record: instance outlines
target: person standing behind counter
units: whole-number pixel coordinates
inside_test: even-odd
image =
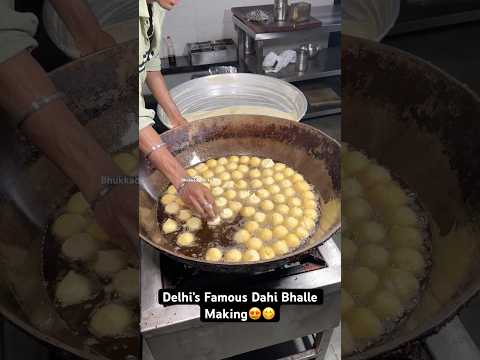
[[[208,188],[203,185],[196,179],[188,176],[186,171],[176,158],[171,154],[152,125],[154,124],[155,111],[145,108],[145,103],[142,93],[143,86],[146,82],[154,97],[163,109],[170,120],[173,128],[186,125],[186,121],[181,114],[170,95],[161,72],[161,61],[159,52],[161,41],[161,29],[166,11],[171,10],[180,1],[176,0],[139,0],[139,140],[139,146],[141,151],[154,167],[161,171],[170,181],[184,201],[203,218],[214,218],[216,214],[214,199]]]

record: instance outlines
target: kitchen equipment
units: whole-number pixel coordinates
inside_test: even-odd
[[[319,53],[321,49],[321,45],[312,43],[308,43],[300,46],[300,50],[305,50],[307,53],[309,58],[313,58],[317,56]]]
[[[283,22],[287,20],[289,8],[288,0],[274,0],[274,18],[275,22]]]
[[[353,360],[368,359],[396,348],[411,341],[421,339],[434,333],[454,317],[465,304],[480,291],[480,265],[477,260],[480,252],[480,239],[478,227],[480,195],[477,183],[480,176],[480,159],[473,154],[480,153],[480,125],[475,121],[480,115],[480,98],[462,84],[432,65],[404,52],[369,41],[345,36],[342,40],[343,57],[342,124],[343,139],[376,160],[403,180],[416,195],[438,230],[432,237],[432,254],[433,262],[430,276],[425,285],[425,295],[412,313],[400,327],[387,337],[363,352],[346,357]],[[411,83],[422,84],[412,89]]]
[[[43,243],[44,233],[59,205],[63,205],[74,185],[57,167],[28,143],[20,133],[6,126],[9,121],[2,121],[0,135],[1,172],[0,189],[0,284],[0,309],[1,315],[38,339],[85,359],[100,360],[125,358],[121,341],[112,341],[108,348],[100,348],[91,342],[91,336],[74,332],[66,325],[47,293],[43,275]],[[49,75],[59,90],[65,93],[68,106],[80,121],[107,151],[114,152],[138,141],[138,125],[136,111],[138,104],[138,46],[136,40],[78,60],[56,70]]]
[[[249,55],[254,54],[255,50],[254,46],[254,42],[252,38],[248,36],[245,36],[244,41],[244,53],[245,55]]]
[[[300,121],[307,111],[307,101],[302,92],[289,83],[269,77],[255,74],[237,73],[239,74],[226,74],[210,76],[191,80],[171,89],[170,94],[183,115],[220,109],[233,106],[260,107],[265,107],[291,114],[296,120]],[[159,105],[156,109],[160,119],[167,127],[171,126],[168,118]]]
[[[237,50],[235,44],[232,39],[224,39],[220,40],[202,42],[190,43],[187,44],[187,53],[190,58],[191,64],[195,66],[220,63],[235,62],[237,59]]]
[[[256,22],[265,22],[270,21],[272,17],[269,13],[264,10],[260,9],[254,9],[252,10],[246,14],[246,17],[247,21]]]
[[[340,184],[340,146],[336,141],[314,128],[303,124],[283,119],[263,116],[233,115],[194,121],[186,127],[176,128],[161,135],[162,139],[185,167],[189,167],[209,159],[230,155],[239,155],[244,154],[273,159],[284,163],[301,173],[325,202],[335,199],[339,196]],[[191,257],[178,252],[169,245],[158,225],[157,214],[157,200],[170,184],[165,176],[157,171],[149,174],[149,167],[142,166],[139,173],[141,187],[140,206],[148,216],[145,221],[141,218],[140,237],[162,252],[178,261],[199,269],[209,271],[254,273],[273,269],[298,260],[327,240],[340,226],[339,221],[326,231],[317,230],[300,248],[286,255],[274,259],[255,262],[219,263]]]
[[[309,20],[311,16],[311,4],[307,2],[298,2],[300,3],[295,3],[291,5],[290,10],[291,14],[290,15],[291,20],[296,23],[304,22]]]
[[[237,67],[231,66],[216,66],[214,67],[210,67],[209,70],[209,74],[212,75],[224,74],[233,73],[237,73],[238,71]]]
[[[297,60],[296,67],[298,72],[300,73],[304,73],[308,68],[309,52],[308,48],[302,47],[300,47],[297,51]]]

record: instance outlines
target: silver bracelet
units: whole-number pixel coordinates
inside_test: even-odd
[[[202,183],[202,180],[197,177],[194,177],[189,176],[182,178],[180,183],[177,189],[177,193],[181,194],[187,184],[192,183]]]
[[[17,128],[20,128],[23,124],[30,116],[39,111],[51,103],[66,96],[61,92],[57,92],[51,95],[43,96],[38,98],[31,103],[29,108],[23,114],[18,117]]]
[[[149,160],[149,157],[156,151],[167,145],[166,143],[160,143],[152,146],[150,150],[145,156],[146,159]]]

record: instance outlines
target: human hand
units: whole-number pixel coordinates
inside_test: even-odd
[[[188,123],[188,122],[183,116],[179,116],[171,121],[172,127],[172,129],[178,127],[189,124]]]
[[[205,186],[199,183],[195,182],[187,182],[180,190],[179,194],[182,199],[190,208],[198,213],[201,217],[209,219],[215,219],[217,212],[214,199],[209,189]]]
[[[76,45],[82,57],[110,47],[114,46],[116,43],[113,37],[109,34],[103,30],[99,30],[95,35],[88,38],[80,38],[76,39]]]

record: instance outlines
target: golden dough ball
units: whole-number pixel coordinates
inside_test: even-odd
[[[298,236],[292,233],[291,233],[287,235],[284,240],[285,240],[287,244],[290,249],[295,249],[299,247],[301,243],[301,241]]]
[[[215,159],[211,159],[207,161],[206,164],[209,168],[214,168],[218,165],[218,161]]]
[[[222,208],[226,206],[228,202],[227,203],[227,199],[223,197],[220,197],[216,199],[215,202],[217,206],[217,207]]]
[[[205,179],[210,179],[214,177],[215,175],[213,171],[209,170],[206,171],[202,174]]]
[[[342,239],[342,262],[348,263],[352,263],[354,260],[356,256],[358,249],[357,245],[350,239],[346,237]]]
[[[249,172],[249,170],[250,170],[248,166],[241,164],[243,165],[239,165],[237,169],[239,171],[245,174]]]
[[[303,182],[305,181],[303,176],[301,174],[297,173],[293,174],[290,178],[290,179],[294,184],[299,182]]]
[[[256,237],[253,237],[249,239],[246,244],[246,247],[250,249],[259,250],[261,249],[263,245],[263,241],[260,239]]]
[[[367,188],[380,184],[384,184],[390,182],[392,179],[390,174],[387,169],[383,167],[376,164],[371,164],[365,168],[361,173],[357,175],[363,186]]]
[[[344,274],[344,277],[342,277],[342,281],[345,285],[346,290],[350,292],[353,295],[363,299],[365,298],[376,289],[379,279],[376,273],[366,267],[361,266],[352,269]]]
[[[223,194],[224,193],[224,189],[221,187],[214,187],[212,190],[212,195],[217,197]]]
[[[243,255],[243,261],[249,262],[259,261],[260,259],[260,255],[258,251],[254,249],[249,249],[245,251]]]
[[[173,195],[177,194],[177,192],[176,188],[172,185],[171,185],[167,188],[166,193],[169,194],[173,194]]]
[[[272,246],[272,247],[274,251],[277,256],[281,256],[287,254],[289,251],[289,249],[286,241],[284,240],[278,240],[280,241],[276,241]]]
[[[222,188],[225,189],[234,189],[235,187],[235,182],[231,180],[230,180],[228,181],[227,181],[222,184]]]
[[[60,303],[62,307],[80,304],[90,299],[93,293],[92,285],[90,280],[86,277],[71,270],[70,270],[64,278],[60,281],[59,281],[55,290],[55,296],[56,300]]]
[[[186,209],[181,209],[178,215],[178,219],[185,222],[186,221],[192,217],[192,214],[190,210]]]
[[[209,248],[206,253],[205,258],[205,260],[213,262],[217,262],[221,260],[223,256],[223,252],[219,249],[214,247],[215,248]]]
[[[237,194],[236,190],[230,189],[228,190],[224,193],[224,197],[228,199],[228,200],[232,200],[236,198]]]
[[[296,193],[296,191],[291,187],[289,188],[287,188],[283,190],[284,195],[288,197],[295,197]]]
[[[349,222],[354,222],[362,220],[366,220],[371,217],[373,212],[371,207],[367,201],[361,198],[354,198],[346,201],[344,208],[345,214]]]
[[[181,246],[182,247],[186,247],[193,246],[195,241],[195,235],[189,232],[184,232],[178,236],[176,241],[177,245]]]
[[[75,234],[81,233],[86,226],[87,226],[87,222],[84,217],[78,214],[70,214],[66,213],[68,214],[63,214],[56,219],[53,225],[52,229],[52,233],[57,237],[61,239],[65,239]]]
[[[227,172],[224,172],[219,175],[220,180],[225,181],[227,181],[231,179],[231,174]]]
[[[380,290],[373,295],[370,302],[370,308],[382,321],[395,320],[399,319],[402,315],[404,311],[404,307],[398,297],[394,294],[386,290]]]
[[[96,310],[90,321],[89,330],[96,336],[101,338],[104,337],[114,338],[122,335],[126,333],[133,323],[134,319],[134,315],[129,308],[120,304],[110,303],[103,306]]]
[[[127,266],[127,256],[123,251],[119,250],[102,250],[97,253],[96,261],[93,264],[93,268],[96,273],[102,277],[108,277],[112,276]]]
[[[115,154],[112,159],[113,159],[114,163],[121,169],[123,173],[127,175],[130,174],[136,170],[138,162],[138,158],[137,158],[132,155],[128,153],[122,153]]]
[[[308,208],[304,210],[304,216],[313,220],[317,220],[318,218],[318,211],[316,209],[310,208]]]
[[[288,228],[282,225],[278,225],[273,228],[273,236],[277,239],[282,239],[289,233]]]
[[[249,240],[251,238],[251,234],[248,230],[244,229],[240,229],[234,234],[233,239],[236,243],[242,244]]]
[[[204,163],[201,163],[195,166],[195,170],[199,173],[202,173],[208,170],[208,166]]]
[[[179,197],[177,197],[176,196],[175,203],[181,207],[185,206],[185,204],[183,200]]]
[[[274,170],[273,170],[269,168],[262,170],[262,177],[266,178],[269,177],[273,177],[274,173]]]
[[[226,170],[226,169],[223,165],[219,165],[213,169],[214,173],[218,175],[220,175],[220,174],[225,172]]]
[[[400,269],[395,269],[391,268],[386,271],[383,277],[382,281],[385,288],[398,296],[402,301],[407,302],[414,298],[418,292],[420,288],[419,282],[414,275],[407,271]]]
[[[278,213],[272,213],[270,217],[270,221],[274,226],[283,224],[284,220],[284,216],[282,214]]]
[[[258,189],[262,188],[263,184],[261,180],[257,179],[255,179],[250,182],[250,185],[253,190],[254,189]]]
[[[289,177],[293,176],[296,172],[291,168],[287,167],[283,172],[283,174],[286,176],[284,177]]]
[[[274,180],[279,183],[283,180],[284,180],[285,177],[283,173],[275,173],[273,176]]]
[[[408,196],[400,187],[393,183],[388,183],[375,186],[369,191],[367,195],[369,199],[376,207],[381,208],[390,208],[399,207],[407,204],[408,200]]]
[[[85,261],[92,258],[96,253],[99,247],[99,245],[93,237],[86,233],[82,233],[73,235],[66,240],[62,245],[62,254],[68,258],[74,260],[78,260]]]
[[[307,209],[316,209],[317,207],[317,202],[314,200],[305,200],[303,204],[304,208]]]
[[[351,310],[352,310],[355,305],[355,302],[351,295],[345,290],[343,288],[341,291],[341,314],[344,315]]]
[[[425,260],[421,253],[415,249],[407,248],[400,248],[395,250],[392,254],[392,259],[394,264],[399,268],[407,271],[416,275],[420,275],[424,272],[426,265]]]
[[[379,338],[382,334],[384,330],[381,322],[372,311],[367,308],[363,307],[359,307],[352,310],[346,317],[347,320],[350,325],[350,329],[354,337],[355,338],[361,340],[369,340]]]
[[[192,177],[197,175],[197,171],[195,169],[191,168],[187,170],[187,175]]]
[[[422,248],[423,242],[422,234],[419,229],[410,227],[394,226],[389,230],[388,238],[391,243],[394,247],[402,247],[418,249]]]
[[[265,169],[270,169],[274,167],[275,165],[274,161],[271,159],[263,159],[261,162],[261,167]]]
[[[250,192],[247,190],[240,190],[238,193],[238,198],[242,200],[248,199],[250,196]]]
[[[390,225],[411,226],[415,226],[418,224],[417,215],[410,207],[406,206],[399,206],[401,207],[390,209],[385,213],[385,222]]]
[[[243,206],[240,202],[236,201],[230,201],[228,204],[229,208],[235,213],[237,213],[241,210]]]
[[[269,194],[268,190],[264,189],[258,189],[256,193],[258,197],[262,198],[260,199],[265,199],[270,197],[270,192]]]
[[[176,201],[177,196],[176,196],[172,194],[165,194],[160,200],[160,201],[163,205],[167,205],[172,203]]]
[[[228,159],[226,157],[222,157],[217,160],[218,164],[223,166],[228,164]]]
[[[260,226],[259,225],[256,221],[247,221],[244,226],[247,231],[252,234],[256,232],[255,231],[259,229]]]
[[[264,211],[272,211],[274,208],[274,203],[270,200],[263,200],[260,205],[261,209]]]
[[[388,265],[389,261],[389,255],[388,251],[384,248],[380,246],[373,244],[368,244],[368,245],[361,247],[358,253],[358,260],[360,264],[372,268],[384,268]]]
[[[346,200],[362,196],[363,194],[363,188],[362,186],[357,179],[353,178],[349,178],[342,181],[342,199]]]
[[[133,300],[138,299],[139,295],[140,280],[139,271],[133,268],[126,268],[115,275],[113,279],[112,284],[113,288],[122,300],[129,301]]]
[[[302,196],[304,200],[315,200],[317,199],[314,193],[312,193],[314,192],[310,190],[308,191],[303,192]]]
[[[242,252],[238,249],[234,248],[229,250],[225,253],[225,261],[230,262],[240,262],[242,259]]]
[[[245,156],[241,156],[239,160],[240,163],[243,164],[249,164],[250,160],[250,158],[251,157],[247,156],[243,155]]]
[[[70,213],[83,214],[87,212],[90,208],[90,206],[81,192],[78,192],[73,195],[72,195],[67,204],[67,211]]]
[[[196,217],[191,217],[193,218],[188,219],[186,223],[186,226],[188,230],[193,231],[197,231],[201,229],[202,227],[202,221],[201,219]]]
[[[290,209],[288,205],[284,204],[279,204],[278,206],[277,204],[276,211],[279,213],[283,215],[288,215],[290,211]]]
[[[300,226],[295,229],[295,234],[302,240],[306,238],[310,235],[309,231],[307,231],[304,227]]]
[[[362,242],[369,243],[378,243],[383,241],[386,235],[385,227],[381,224],[375,221],[368,221],[366,222],[362,222],[355,226],[354,232],[357,239]]]
[[[278,204],[285,203],[287,199],[286,198],[283,194],[279,193],[274,195],[273,196],[272,198],[274,202]]]
[[[341,326],[341,351],[343,355],[347,355],[351,353],[353,353],[356,348],[355,340],[354,339],[352,335],[348,324],[346,321],[342,321]]]
[[[309,191],[310,191],[311,188],[309,184],[305,181],[301,181],[294,183],[294,188],[297,192],[302,193]]]
[[[253,179],[254,178],[260,178],[261,176],[261,172],[260,170],[255,168],[255,169],[250,170],[249,175],[249,177]]]
[[[99,241],[104,242],[109,240],[109,237],[101,227],[94,221],[89,224],[86,228],[85,231],[95,239]]]
[[[351,151],[346,154],[342,160],[342,168],[348,176],[359,172],[365,169],[370,163],[369,159],[365,155],[358,151]]]
[[[241,215],[245,217],[250,217],[254,216],[255,212],[255,208],[250,206],[246,206],[248,207],[243,207],[241,211]]]
[[[169,215],[177,215],[180,210],[180,206],[176,203],[171,203],[165,206],[165,213]]]
[[[226,166],[226,168],[227,170],[232,172],[233,171],[237,169],[238,168],[238,164],[236,163],[228,163]],[[239,170],[238,172],[242,174]]]
[[[264,241],[269,241],[272,239],[273,235],[272,231],[270,229],[264,228],[257,231],[257,234],[260,239]]]
[[[275,252],[272,247],[268,246],[263,246],[259,251],[259,253],[261,257],[262,260],[269,260],[275,257]]]
[[[284,171],[286,167],[286,165],[282,163],[275,163],[274,167],[273,167],[275,171],[280,172]]]
[[[210,184],[212,187],[216,187],[221,185],[222,183],[222,181],[217,177],[215,177],[210,180]]]
[[[271,176],[264,178],[263,182],[266,186],[270,186],[274,184],[275,182],[274,178]]]
[[[268,188],[269,192],[273,195],[280,193],[281,190],[279,186],[275,184],[268,186]]]
[[[280,182],[280,186],[285,189],[290,189],[293,185],[293,184],[290,180],[286,179],[285,179]]]
[[[290,230],[294,230],[299,224],[299,220],[293,217],[287,217],[285,220],[284,225]]]
[[[300,198],[296,197],[292,197],[288,199],[288,205],[294,207],[299,207],[303,205],[303,204]]]
[[[221,210],[220,215],[221,218],[226,220],[229,219],[233,218],[234,214],[233,210],[229,208],[225,208]]]
[[[241,180],[244,176],[245,175],[241,172],[237,170],[233,171],[231,175],[232,179],[236,181]]]
[[[239,189],[244,190],[242,189],[247,189],[248,187],[248,182],[244,180],[238,180],[235,185],[236,188]]]
[[[162,226],[162,229],[165,234],[169,234],[174,232],[178,230],[178,225],[176,221],[172,219],[167,219]]]
[[[302,228],[303,227],[309,231],[310,231],[315,227],[315,223],[312,219],[306,218],[302,220],[300,224],[301,224]]]
[[[238,163],[240,159],[239,156],[237,156],[233,155],[233,156],[228,157],[228,161],[231,162]]]
[[[253,167],[257,167],[260,166],[260,165],[262,161],[260,158],[256,157],[251,157],[249,163],[249,165]]]
[[[266,218],[267,217],[265,213],[261,212],[256,212],[254,216],[254,220],[258,222],[258,223],[262,223],[265,222]]]

